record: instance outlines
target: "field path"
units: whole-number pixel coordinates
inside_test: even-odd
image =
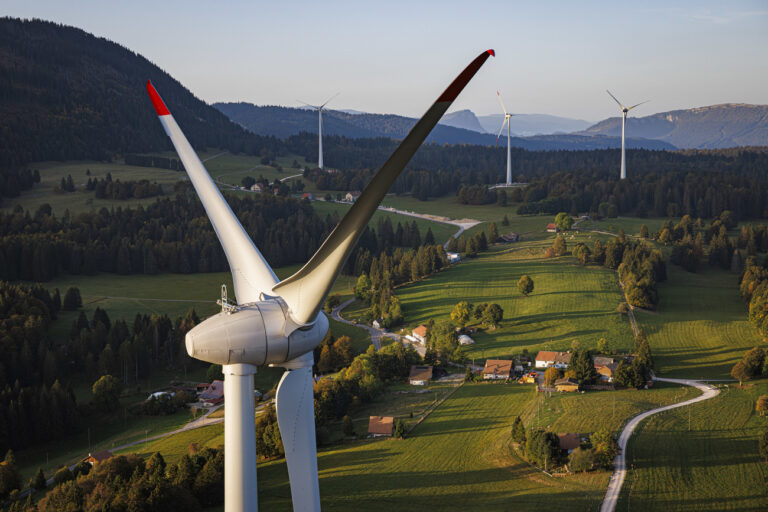
[[[638,425],[648,417],[658,413],[692,404],[713,398],[719,394],[719,390],[701,381],[685,379],[659,378],[654,378],[654,380],[673,383],[695,387],[702,391],[701,395],[692,399],[643,412],[629,420],[622,431],[619,440],[620,451],[614,462],[615,470],[612,476],[601,508],[601,512],[614,512],[626,474],[626,459],[625,455],[628,441]]]
[[[392,207],[380,206],[377,208],[380,210],[418,218],[434,222],[452,225],[459,227],[459,230],[454,234],[452,238],[458,238],[464,231],[484,222],[471,219],[461,219],[457,220],[446,217],[428,214],[423,214],[415,212],[396,209]],[[449,240],[445,242],[444,247],[446,249],[450,241],[450,237]]]

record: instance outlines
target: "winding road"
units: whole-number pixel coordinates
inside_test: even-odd
[[[653,378],[657,381],[675,383],[695,387],[702,391],[701,395],[692,399],[658,408],[646,411],[634,417],[626,424],[619,437],[619,445],[620,451],[614,462],[615,469],[608,486],[605,497],[600,510],[602,512],[614,512],[626,474],[626,450],[628,441],[639,424],[647,418],[658,413],[689,405],[713,398],[719,394],[719,390],[701,381],[685,379],[659,378]]]

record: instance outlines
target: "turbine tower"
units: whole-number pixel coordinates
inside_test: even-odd
[[[285,368],[276,393],[277,419],[284,447],[294,511],[320,511],[320,506],[313,404],[313,350],[327,334],[330,322],[320,308],[362,232],[388,190],[419,147],[458,95],[494,51],[488,50],[474,59],[436,100],[372,179],[358,199],[307,264],[287,279],[279,281],[232,211],[152,84],[147,81],[147,90],[163,128],[171,140],[202,203],[224,250],[232,273],[237,304],[230,304],[222,293],[222,311],[199,324],[187,333],[185,343],[190,357],[222,366],[225,380],[225,512],[257,511],[257,488],[253,378],[258,366],[271,365]]]
[[[605,90],[614,100],[620,107],[623,113],[622,126],[621,158],[620,180],[626,179],[625,145],[625,130],[628,112],[638,106],[648,102],[648,100],[637,104],[630,107],[625,107],[609,90]]]
[[[337,93],[330,98],[324,103],[318,106],[308,104],[297,99],[297,101],[317,111],[319,116],[318,146],[318,167],[322,170],[324,166],[323,161],[322,130],[322,113],[326,105],[341,93]]]
[[[505,124],[507,125],[507,155],[506,178],[506,185],[507,187],[511,186],[511,149],[510,144],[511,140],[510,127],[510,118],[514,115],[507,112],[503,102],[499,91],[497,91],[498,98],[505,116],[497,136],[496,143],[497,143]]]

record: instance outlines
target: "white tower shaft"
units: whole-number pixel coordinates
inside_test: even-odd
[[[507,187],[511,185],[511,139],[510,128],[510,124],[508,121],[507,126],[508,130],[507,153],[507,164],[506,183]]]
[[[224,381],[224,394],[226,402],[224,428],[224,444],[225,512],[257,511],[258,506],[255,435],[254,376],[257,367],[248,364],[223,365]]]
[[[318,167],[323,170],[323,156],[322,133],[322,108],[318,109],[319,115],[319,125],[318,148],[319,146],[318,153]]]
[[[625,146],[625,130],[627,118],[627,111],[623,111],[622,129],[621,152],[621,160],[620,179],[626,179],[626,169]]]

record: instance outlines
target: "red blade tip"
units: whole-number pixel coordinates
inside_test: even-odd
[[[170,115],[170,113],[162,99],[153,86],[150,80],[147,80],[146,88],[158,116]]]
[[[495,57],[495,50],[491,49],[486,50],[488,51],[486,52],[490,54],[490,55]]]

